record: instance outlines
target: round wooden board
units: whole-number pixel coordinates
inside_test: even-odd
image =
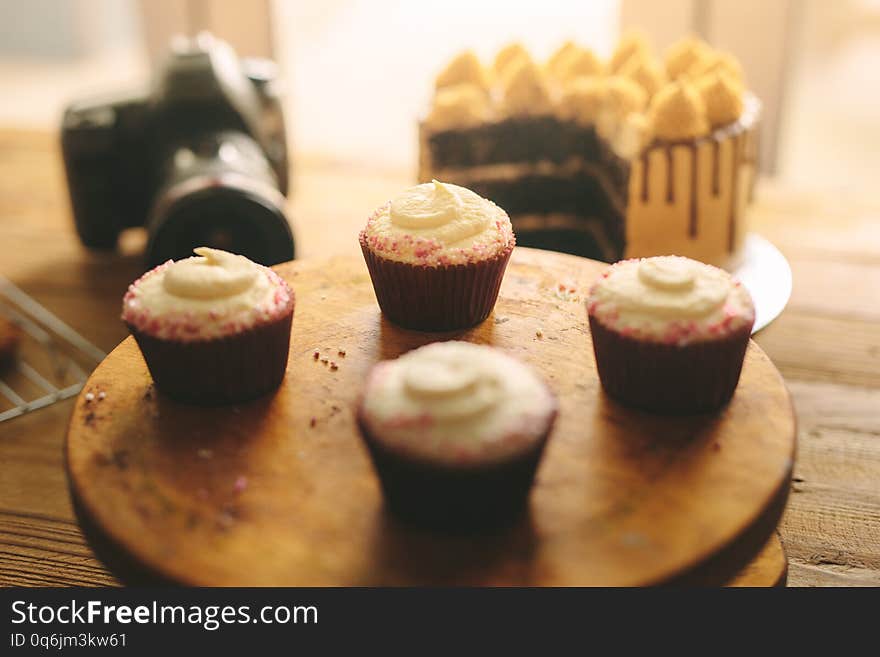
[[[749,345],[740,385],[731,403],[718,414],[682,418],[662,417],[627,409],[605,396],[597,379],[583,300],[603,264],[567,255],[516,248],[493,315],[478,327],[454,334],[428,334],[398,329],[380,315],[363,261],[353,258],[288,263],[277,268],[296,290],[297,302],[287,377],[276,395],[238,406],[208,409],[177,404],[156,392],[134,339],[124,340],[93,373],[74,407],[67,438],[67,463],[75,502],[94,525],[135,561],[172,581],[201,585],[642,585],[669,582],[726,583],[754,559],[773,533],[787,498],[795,448],[795,421],[790,399],[778,371],[754,343]],[[540,468],[526,517],[509,529],[490,535],[451,537],[401,526],[384,510],[379,487],[355,427],[352,407],[370,365],[429,342],[454,338],[495,345],[532,364],[560,396],[560,415]],[[335,370],[312,357],[316,349],[339,365]]]

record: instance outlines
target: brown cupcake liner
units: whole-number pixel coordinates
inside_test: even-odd
[[[362,438],[370,454],[374,469],[380,481],[387,508],[402,522],[419,527],[457,533],[495,529],[515,521],[525,511],[532,484],[555,420],[555,411],[543,435],[528,449],[507,458],[460,466],[433,462],[404,455],[387,447],[369,429],[358,412],[357,419]]]
[[[134,326],[128,325],[143,355],[156,387],[161,392],[178,401],[201,405],[223,405],[251,400],[275,390],[283,380],[287,365],[294,304],[292,298],[287,313],[274,321],[258,325],[238,334],[221,338],[186,342],[161,339],[137,330]]]
[[[601,383],[607,394],[624,404],[662,414],[694,414],[718,409],[730,400],[737,386],[750,336],[751,326],[746,326],[724,338],[681,346],[649,342],[626,336],[608,328],[590,314],[589,321],[598,372]]]
[[[464,265],[428,266],[397,262],[381,257],[369,249],[362,232],[360,242],[379,306],[387,318],[394,323],[405,328],[426,331],[447,331],[468,328],[485,320],[495,305],[505,270],[513,249],[513,244],[493,258]]]

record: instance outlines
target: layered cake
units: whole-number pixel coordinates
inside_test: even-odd
[[[726,268],[735,267],[745,234],[744,215],[756,174],[757,135],[760,103],[746,88],[742,70],[735,58],[691,37],[672,46],[661,61],[639,33],[625,35],[608,61],[569,41],[545,63],[537,64],[520,44],[503,48],[488,66],[469,51],[459,55],[438,75],[432,107],[420,124],[419,180],[439,179],[468,187],[508,210],[519,244],[563,251],[607,261],[674,253]]]

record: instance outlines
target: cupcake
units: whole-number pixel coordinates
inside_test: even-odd
[[[599,377],[606,392],[623,403],[655,412],[673,414],[700,413],[716,409],[728,402],[737,385],[755,316],[752,300],[744,287],[723,270],[678,255],[621,261],[611,266],[594,285],[587,303],[589,320]]]
[[[450,530],[491,528],[515,518],[523,509],[557,412],[557,400],[545,384],[524,364],[491,347],[453,341],[429,344],[393,360],[380,362],[370,372],[357,409],[357,421],[382,486],[388,508],[401,519],[418,525]]]
[[[287,283],[274,272],[241,256],[202,246],[194,250],[197,256],[163,264],[146,273],[130,286],[124,298],[122,318],[137,341],[157,388],[174,399],[197,404],[223,404],[249,400],[274,390],[281,384],[286,368],[295,297]]]
[[[515,243],[515,239],[509,218],[502,209],[468,189],[434,180],[408,189],[375,211],[360,234],[360,242],[380,308],[389,320],[403,327],[428,331],[446,331],[470,327],[484,320],[494,307],[504,272]]]

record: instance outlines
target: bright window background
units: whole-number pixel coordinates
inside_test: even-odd
[[[433,77],[456,52],[469,46],[487,59],[510,40],[522,40],[539,59],[545,57],[566,38],[573,38],[607,55],[618,35],[618,0],[517,2],[448,0],[444,3],[392,0],[275,0],[275,47],[288,79],[293,146],[297,154],[368,163],[377,167],[414,167],[417,117],[427,108]],[[800,0],[796,42],[788,75],[779,137],[778,176],[785,182],[812,189],[830,188],[863,193],[874,192],[880,135],[880,0]],[[0,126],[56,130],[64,103],[83,94],[125,88],[149,73],[141,14],[141,0],[0,0]]]
[[[290,73],[296,146],[306,152],[334,153],[380,165],[413,166],[416,160],[416,121],[429,102],[434,75],[461,49],[471,48],[489,62],[499,48],[514,40],[522,41],[539,59],[550,55],[565,39],[572,38],[607,55],[616,39],[619,9],[617,0],[578,2],[559,0],[523,3],[504,1],[447,0],[443,2],[404,2],[397,0],[334,0],[320,3],[277,2],[276,36],[281,56]]]

